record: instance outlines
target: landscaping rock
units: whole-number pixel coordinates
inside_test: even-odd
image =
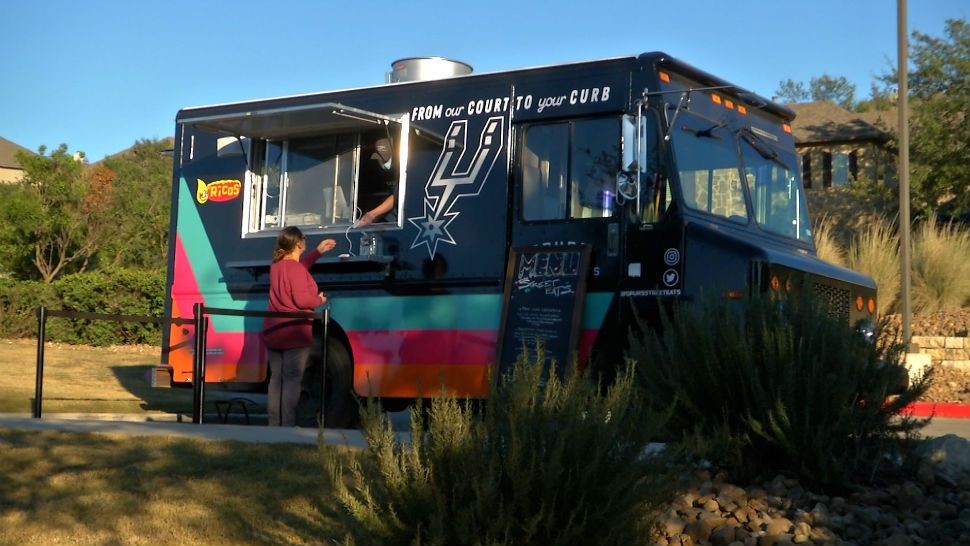
[[[909,546],[970,544],[970,487],[956,488],[943,481],[925,483],[921,480],[903,481],[878,487],[855,487],[849,497],[830,497],[813,493],[787,477],[780,477],[744,488],[726,482],[722,476],[711,479],[708,472],[691,481],[689,488],[660,520],[660,537],[655,537],[653,543],[662,546],[787,546],[796,545],[863,546]],[[930,446],[924,448],[926,460],[942,449],[946,454],[960,452],[961,447],[954,448],[951,442],[927,442]],[[717,498],[729,498],[732,502],[718,503],[715,511],[705,511],[703,506]],[[782,486],[788,492],[800,492],[798,500],[779,496]]]
[[[924,462],[928,462],[934,466],[938,478],[943,478],[949,482],[970,484],[970,441],[953,434],[948,434],[943,436],[924,441],[922,445],[916,448],[914,454]]]

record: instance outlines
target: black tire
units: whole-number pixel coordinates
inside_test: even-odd
[[[359,423],[358,401],[353,389],[353,366],[348,349],[343,342],[332,337],[328,341],[327,351],[326,378],[324,385],[324,427],[329,428],[356,428]],[[310,359],[309,365],[303,380],[304,394],[301,398],[298,422],[301,426],[319,426],[319,420],[321,384],[320,379],[322,356],[319,343],[315,343]]]

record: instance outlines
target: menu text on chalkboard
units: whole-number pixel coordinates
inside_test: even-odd
[[[515,247],[510,252],[507,270],[497,352],[499,373],[506,373],[525,350],[531,362],[535,360],[537,343],[542,344],[547,364],[554,362],[558,377],[564,377],[572,371],[585,297],[590,250],[588,245],[571,245],[567,246],[543,246]]]

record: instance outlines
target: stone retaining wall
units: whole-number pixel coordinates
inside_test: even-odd
[[[970,338],[964,337],[918,336],[912,336],[912,342],[919,345],[919,353],[929,355],[934,363],[970,371]]]

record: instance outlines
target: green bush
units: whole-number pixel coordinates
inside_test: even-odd
[[[914,309],[918,312],[930,313],[957,309],[970,302],[970,231],[951,222],[940,225],[934,213],[932,215],[916,228],[914,235],[913,266],[913,299]]]
[[[42,304],[49,308],[111,314],[145,316],[161,316],[164,310],[165,272],[128,269],[111,269],[67,275],[49,284],[36,281],[0,281],[0,337],[34,337],[37,329],[36,308]],[[129,344],[133,343],[160,344],[161,334],[159,325],[99,320],[78,320],[50,317],[47,323],[47,339],[59,342],[98,345]]]
[[[752,468],[764,473],[790,472],[817,486],[834,488],[874,477],[882,453],[900,447],[901,437],[918,430],[923,423],[898,416],[903,407],[917,399],[928,387],[928,377],[916,381],[895,398],[888,395],[899,386],[906,372],[900,367],[883,362],[899,362],[899,345],[875,346],[805,294],[780,302],[754,297],[739,309],[714,300],[697,307],[681,306],[664,318],[661,332],[649,330],[632,338],[631,356],[640,363],[638,370],[647,399],[659,407],[675,404],[668,434],[706,441],[710,457],[742,474]]]
[[[17,281],[4,279],[0,281],[0,337],[7,338],[22,338],[35,337],[37,333],[37,319],[36,310],[41,304],[52,308],[60,305],[54,286],[40,281]]]
[[[632,367],[606,391],[577,372],[563,382],[553,375],[543,378],[543,367],[519,360],[512,373],[494,388],[484,412],[449,396],[432,400],[426,425],[420,411],[412,409],[410,444],[401,443],[373,402],[362,410],[367,450],[348,467],[324,445],[324,461],[339,503],[339,517],[348,532],[346,544],[413,545],[417,544],[520,545],[646,544],[651,528],[650,511],[671,500],[675,482],[666,473],[668,455],[645,454],[649,441],[665,417],[645,412],[636,391]]]
[[[895,309],[899,295],[901,274],[899,238],[896,233],[895,223],[883,216],[877,216],[855,236],[847,255],[847,266],[851,269],[867,274],[876,281],[878,289],[878,311],[880,316],[884,316]]]

